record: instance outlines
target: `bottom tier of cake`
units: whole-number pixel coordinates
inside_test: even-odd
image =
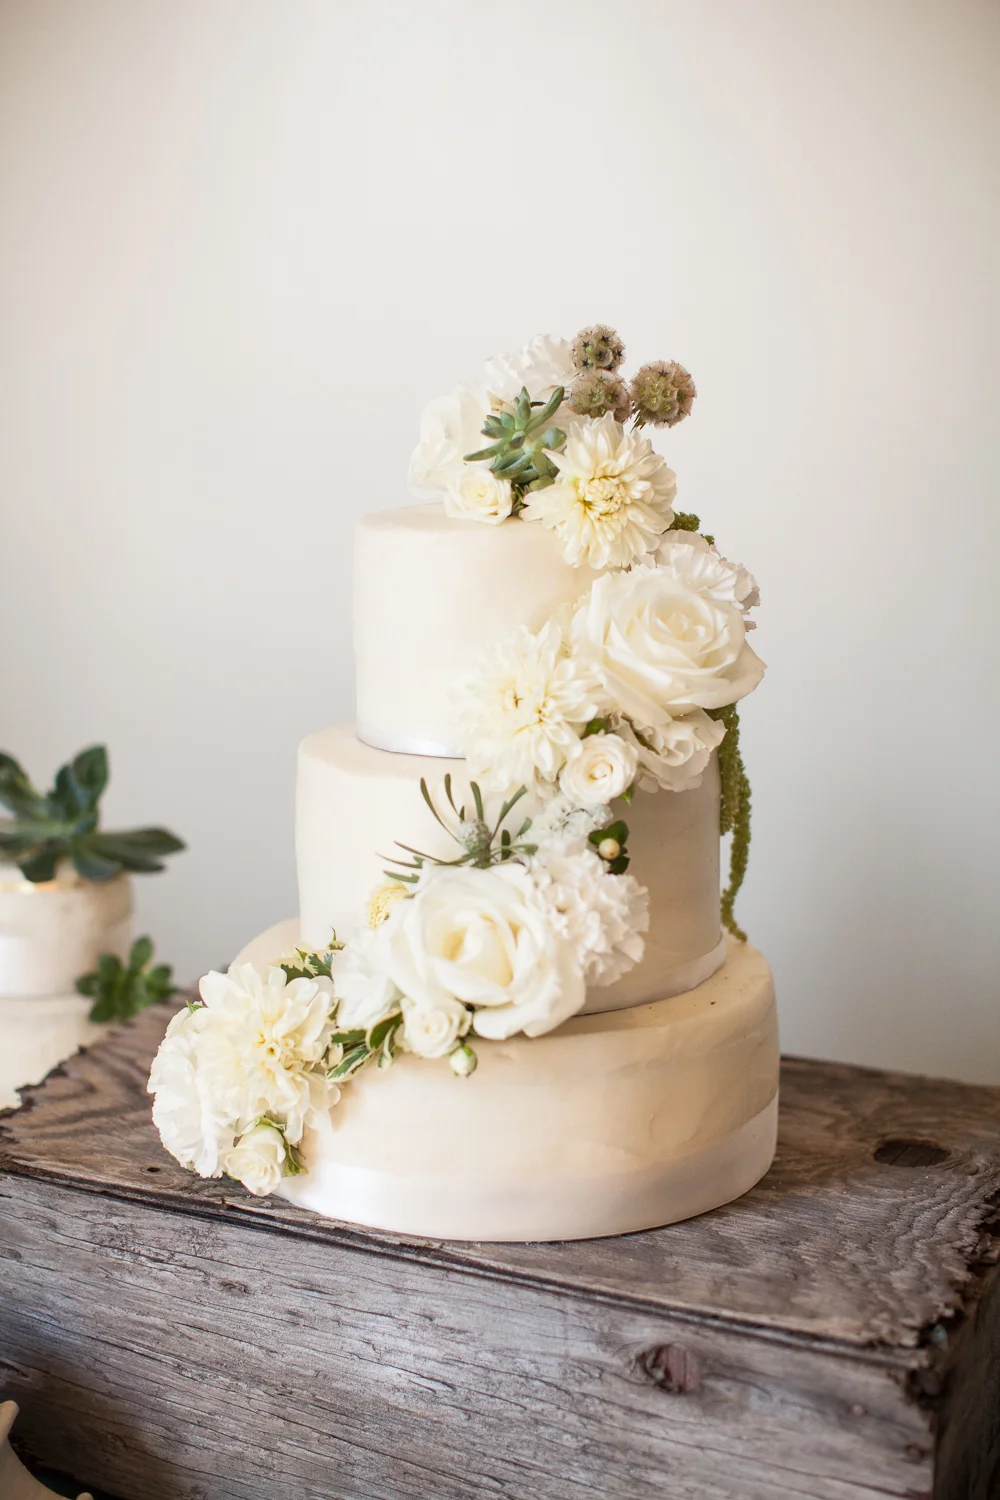
[[[456,1078],[446,1065],[405,1055],[385,1071],[365,1070],[344,1087],[340,1101],[303,1140],[306,1173],[283,1179],[282,1196],[323,1216],[402,1233],[447,1240],[540,1241],[608,1236],[672,1223],[720,1206],[749,1190],[769,1168],[775,1148],[779,1057],[773,984],[766,960],[751,946],[732,943],[726,963],[711,978],[684,994],[621,1011],[576,1017],[545,1037],[475,1042],[479,1065],[470,1078]],[[266,965],[294,946],[298,925],[292,920],[269,930],[246,948],[237,961]]]

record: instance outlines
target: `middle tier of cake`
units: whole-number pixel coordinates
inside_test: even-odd
[[[434,819],[419,791],[422,777],[438,807],[445,810],[444,776],[451,775],[455,802],[472,803],[463,761],[392,753],[359,742],[352,725],[332,727],[309,736],[300,745],[297,788],[296,839],[302,943],[317,949],[329,941],[332,929],[347,938],[364,923],[366,902],[395,857],[409,858],[397,846],[401,843],[447,860],[456,857],[458,848]],[[616,805],[614,812],[629,823],[630,872],[650,891],[650,924],[643,961],[613,985],[589,992],[585,1012],[605,1012],[665,998],[698,986],[721,966],[726,956],[719,915],[719,777],[714,755],[699,789],[686,792],[637,793],[632,806]],[[514,816],[516,826],[523,815],[520,804]]]

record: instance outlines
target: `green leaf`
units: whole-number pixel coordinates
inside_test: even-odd
[[[596,734],[605,732],[608,728],[611,721],[607,716],[591,719],[587,724],[583,732],[582,739]]]
[[[402,1023],[402,1014],[398,1011],[382,1020],[369,1029],[366,1038],[366,1044],[369,1050],[374,1053],[381,1047],[383,1043]]]
[[[18,817],[38,817],[44,815],[44,799],[18,762],[6,752],[0,752],[0,802]]]
[[[77,797],[77,805],[81,811],[95,809],[108,783],[109,767],[106,746],[96,745],[85,749],[76,756],[67,768]]]
[[[115,832],[102,831],[94,835],[92,842],[97,851],[130,867],[131,859],[150,860],[185,850],[186,845],[178,837],[168,830],[160,827],[149,827]]]
[[[366,1034],[364,1029],[359,1028],[346,1030],[334,1033],[331,1038],[331,1045],[341,1045],[347,1050],[364,1043]]]
[[[61,851],[58,846],[53,848],[44,848],[36,853],[17,861],[20,870],[25,879],[33,883],[44,883],[55,878]]]
[[[140,971],[146,968],[152,958],[154,947],[152,940],[147,934],[136,939],[132,945],[129,957],[129,967],[135,971]]]
[[[121,872],[122,863],[95,853],[82,840],[75,842],[70,852],[73,865],[82,878],[100,883],[108,881]]]
[[[371,1054],[364,1042],[346,1051],[344,1057],[338,1065],[328,1072],[327,1076],[332,1081],[342,1080],[348,1077],[367,1061]]]

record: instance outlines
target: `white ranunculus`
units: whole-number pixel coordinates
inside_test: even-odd
[[[747,643],[743,615],[736,605],[719,603],[681,579],[672,568],[641,565],[623,573],[606,574],[597,579],[575,615],[571,630],[573,653],[592,662],[601,674],[603,685],[614,708],[636,724],[659,727],[696,708],[721,707],[738,701],[756,687],[764,673],[764,665]]]
[[[471,520],[494,525],[499,524],[511,514],[513,499],[512,487],[509,481],[494,474],[486,462],[464,463],[460,470],[455,473],[444,494],[445,514],[454,519]]]
[[[572,358],[569,341],[550,335],[539,335],[516,354],[500,354],[487,361],[481,378],[484,391],[494,405],[509,404],[526,387],[533,400],[545,400],[558,385],[568,389],[577,374]],[[559,422],[564,414],[560,411],[554,421]]]
[[[582,807],[608,804],[626,791],[634,779],[638,762],[637,749],[616,734],[600,732],[590,735],[580,741],[578,750],[572,754],[560,774],[559,783],[560,789],[570,802]]]
[[[257,1196],[266,1196],[280,1185],[287,1153],[287,1148],[282,1132],[270,1123],[262,1121],[240,1137],[235,1145],[223,1157],[223,1168],[227,1175],[240,1182],[248,1191]]]
[[[430,866],[424,870],[412,900],[397,903],[380,932],[387,940],[379,955],[386,961],[389,977],[406,999],[407,1017],[413,1008],[455,1016],[448,1002],[456,1002],[475,1011],[472,1028],[480,1035],[501,1040],[521,1030],[534,1037],[552,1029],[578,1010],[586,997],[583,979],[570,945],[558,937],[533,899],[533,884],[525,866],[512,861],[492,868]],[[444,1036],[444,1021],[434,1020],[435,1035]],[[415,1017],[410,1025],[431,1025],[430,1020]]]
[[[440,1058],[448,1055],[469,1029],[471,1013],[463,1003],[446,995],[439,995],[433,1004],[406,1002],[404,1007],[403,1038],[408,1048],[422,1058]]]
[[[643,934],[649,927],[648,891],[629,875],[611,875],[598,855],[591,848],[575,849],[555,843],[540,846],[537,854],[528,862],[533,884],[532,898],[548,926],[570,945],[587,984],[598,987],[607,986],[641,961],[644,951]]]
[[[331,969],[334,989],[339,1001],[336,1019],[337,1029],[368,1029],[400,1008],[401,994],[386,972],[384,953],[384,930],[396,905],[402,903],[395,901],[386,910],[385,917],[377,929],[364,930],[349,941],[333,961]]]
[[[672,503],[676,493],[675,476],[647,438],[635,431],[627,433],[611,414],[572,425],[562,451],[548,454],[560,472],[552,486],[528,493],[522,519],[540,522],[555,532],[562,544],[566,560],[573,566],[588,565],[595,569],[624,567],[654,550],[673,517]]]
[[[599,712],[604,698],[596,668],[565,653],[561,629],[552,621],[536,633],[523,625],[507,640],[490,646],[478,671],[462,685],[459,701],[459,731],[470,774],[494,791],[555,782],[566,760],[576,752],[581,731]]]
[[[465,468],[465,455],[482,449],[489,441],[481,432],[490,407],[465,386],[459,386],[450,395],[432,400],[425,409],[420,422],[420,441],[411,458],[409,469],[409,485],[412,493],[424,500],[441,500]]]
[[[619,732],[635,746],[639,763],[638,784],[642,790],[691,791],[700,785],[712,753],[724,738],[725,728],[721,722],[712,719],[702,710],[698,709],[658,727],[641,727],[636,731],[625,721]]]
[[[735,605],[745,614],[760,603],[759,587],[753,575],[742,565],[730,562],[698,532],[668,531],[662,539],[656,553],[656,563],[673,571],[676,577],[694,589],[719,603]],[[754,628],[753,622],[746,621],[746,629]]]

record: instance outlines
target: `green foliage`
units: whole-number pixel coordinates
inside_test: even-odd
[[[599,854],[601,845],[610,840],[618,846],[618,853],[609,858],[603,856],[608,872],[613,875],[623,874],[627,871],[630,861],[627,849],[627,843],[629,832],[627,824],[621,820],[617,820],[604,828],[592,831],[588,836],[588,842]]]
[[[722,895],[721,909],[722,921],[729,931],[741,941],[746,941],[746,934],[735,920],[734,907],[736,897],[743,883],[747,871],[751,833],[751,789],[741,753],[738,707],[734,704],[710,712],[710,716],[724,723],[727,732],[718,749],[721,784],[720,835],[732,834],[728,883]]]
[[[531,819],[525,819],[515,835],[502,826],[510,812],[527,793],[527,788],[523,786],[504,802],[493,827],[486,821],[481,790],[475,781],[470,786],[474,803],[474,815],[468,814],[465,806],[457,807],[454,799],[450,772],[443,777],[445,794],[455,822],[448,822],[437,809],[424,778],[419,782],[423,799],[437,822],[462,849],[464,853],[452,860],[444,860],[396,841],[397,846],[413,857],[409,860],[386,856],[401,869],[385,871],[390,878],[409,884],[416,884],[424,864],[432,864],[452,867],[471,866],[483,869],[504,862],[517,855],[532,855],[538,846],[523,840],[531,825]]]
[[[401,1011],[397,1010],[366,1030],[358,1029],[335,1033],[332,1039],[327,1076],[331,1082],[345,1082],[361,1068],[374,1060],[379,1069],[389,1068],[398,1050],[398,1035],[403,1019]]]
[[[0,751],[0,802],[12,815],[0,821],[0,862],[15,863],[27,880],[37,883],[54,879],[60,862],[69,859],[82,879],[105,882],[122,872],[149,873],[163,870],[162,857],[184,849],[184,843],[169,831],[156,827],[109,833],[99,828],[99,803],[108,781],[108,760],[105,746],[92,746],[59,769],[52,789],[44,794],[37,789],[17,761],[8,754]]]
[[[299,948],[295,950],[298,959],[297,963],[291,960],[284,961],[280,965],[288,981],[302,978],[313,979],[320,977],[332,978],[331,968],[334,955],[345,947],[333,931],[330,942],[323,950],[310,950]]]
[[[566,434],[549,422],[562,403],[565,393],[563,387],[557,387],[546,403],[532,402],[527,389],[523,388],[512,404],[512,411],[499,411],[487,416],[482,432],[491,439],[490,445],[464,457],[466,462],[489,461],[492,473],[510,481],[515,493],[515,514],[521,508],[523,493],[550,486],[559,470],[544,450],[559,451],[565,443]]]
[[[132,945],[127,966],[114,954],[107,953],[100,955],[96,970],[79,978],[76,982],[77,992],[93,1000],[89,1018],[98,1022],[128,1019],[150,1005],[166,999],[177,992],[172,982],[172,968],[167,965],[150,966],[154,951],[152,940],[147,936],[142,936]]]

